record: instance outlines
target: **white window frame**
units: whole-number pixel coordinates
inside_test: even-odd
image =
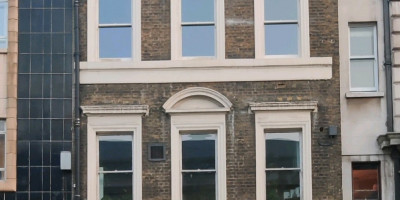
[[[193,57],[186,57],[182,56],[182,15],[181,11],[182,5],[182,0],[171,0],[171,60],[191,60],[195,59],[206,60],[214,59],[221,60],[225,59],[225,21],[224,0],[214,0],[215,12],[214,17],[215,15],[215,56],[209,57],[205,56]],[[195,24],[194,22],[189,24]]]
[[[132,167],[133,173],[133,200],[142,200],[142,115],[148,113],[148,106],[82,106],[83,113],[87,116],[87,191],[88,191],[87,195],[88,199],[99,199],[99,189],[98,176],[99,172],[98,151],[98,132],[115,132],[116,135],[121,132],[133,132],[133,142],[134,148],[132,149],[134,162]]]
[[[304,200],[312,199],[312,174],[311,133],[311,112],[317,112],[317,102],[287,103],[263,102],[265,103],[254,103],[250,104],[250,108],[255,114],[255,122],[256,130],[255,134],[256,148],[256,200],[266,200],[266,166],[265,143],[265,130],[272,129],[279,129],[284,131],[290,129],[298,129],[300,133],[301,143],[301,166],[300,179],[301,199]]]
[[[8,0],[0,0],[0,3],[4,3],[5,1],[6,5],[5,13],[1,13],[5,15],[4,20],[3,22],[0,22],[1,25],[1,23],[5,24],[5,27],[6,31],[5,36],[2,36],[0,32],[0,40],[5,40],[6,44],[6,48],[0,48],[0,50],[5,49],[9,48],[8,47],[8,3],[9,5]]]
[[[216,149],[217,153],[216,158],[216,192],[217,200],[226,200],[227,196],[226,185],[226,134],[225,113],[213,113],[201,114],[197,113],[175,114],[171,114],[171,195],[171,199],[178,200],[182,200],[182,148],[181,131],[195,131],[216,130]]]
[[[131,58],[100,58],[99,52],[100,48],[99,41],[99,30],[100,32],[99,23],[99,0],[88,0],[87,3],[87,61],[130,61],[137,62],[141,60],[141,0],[131,0],[131,7],[132,17],[131,21],[132,35],[132,45],[131,43],[132,53]],[[114,26],[119,24],[113,24]]]
[[[348,28],[348,45],[349,59],[348,64],[349,68],[348,68],[350,92],[374,92],[378,91],[378,84],[379,80],[378,73],[378,56],[377,29],[377,25],[372,23],[349,23]],[[374,31],[373,30],[374,40],[374,55],[372,56],[351,56],[351,28],[360,28],[362,27],[373,27]],[[351,83],[351,60],[362,60],[365,59],[374,59],[374,87],[352,87]]]
[[[284,24],[290,22],[295,22],[291,20],[292,21],[282,20],[283,21],[274,20],[273,22],[265,21],[264,18],[264,0],[254,0],[255,32],[255,57],[259,59],[262,58],[295,58],[302,57],[309,58],[310,56],[309,26],[309,15],[308,0],[298,0],[298,12],[299,14],[297,22],[299,30],[298,37],[298,43],[299,48],[298,51],[298,55],[265,55],[266,50],[265,43],[265,33],[264,24]]]

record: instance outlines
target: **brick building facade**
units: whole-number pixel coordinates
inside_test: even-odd
[[[94,166],[89,164],[99,162],[93,153],[99,151],[93,141],[93,135],[100,138],[104,131],[99,124],[102,119],[111,124],[126,117],[140,116],[142,146],[139,150],[142,174],[140,182],[134,178],[133,184],[142,184],[141,199],[172,199],[181,192],[179,177],[174,177],[180,153],[176,154],[174,133],[175,123],[181,115],[190,118],[197,115],[223,113],[223,121],[226,158],[225,167],[222,172],[217,170],[217,174],[226,173],[225,184],[218,183],[220,199],[264,199],[267,195],[258,189],[265,181],[259,179],[256,148],[257,124],[263,115],[287,113],[305,113],[310,119],[308,136],[304,127],[299,131],[305,142],[309,138],[310,142],[307,147],[303,146],[301,151],[310,151],[302,160],[312,164],[302,163],[301,174],[311,170],[310,179],[304,176],[300,183],[302,199],[342,199],[341,163],[339,59],[337,1],[323,0],[300,1],[298,7],[300,16],[297,22],[300,28],[299,33],[300,53],[293,57],[267,57],[258,51],[256,45],[260,46],[259,28],[255,28],[259,23],[257,6],[261,2],[248,0],[232,1],[225,1],[222,14],[214,14],[223,22],[224,32],[223,42],[216,40],[217,50],[223,45],[223,55],[217,53],[216,58],[197,60],[174,56],[175,48],[175,35],[176,18],[172,17],[177,1],[148,0],[136,2],[132,1],[133,6],[140,5],[140,16],[139,25],[133,23],[132,27],[140,27],[140,31],[133,34],[133,51],[139,49],[141,53],[133,52],[134,57],[127,61],[117,59],[109,60],[96,57],[96,41],[98,32],[103,26],[97,24],[95,15],[99,12],[92,1],[82,0],[80,9],[81,89],[81,105],[83,109],[81,135],[81,191],[82,199],[91,198],[99,189],[91,174]],[[225,111],[211,109],[206,111],[193,106],[193,102],[203,102],[203,90],[218,94],[220,98],[224,97],[231,103],[231,107],[220,107]],[[165,145],[166,160],[154,162],[148,160],[148,145],[153,143]],[[187,94],[187,110],[182,111],[179,102],[168,109],[165,104],[181,94]],[[332,138],[328,136],[328,126],[338,127],[338,135]],[[134,112],[137,106],[148,109]],[[280,128],[279,132],[293,127]],[[209,102],[218,101],[210,97]],[[199,119],[198,126],[204,126]],[[140,41],[140,46],[134,41]],[[191,94],[188,90],[195,90]]]

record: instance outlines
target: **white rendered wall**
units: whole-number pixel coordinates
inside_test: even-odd
[[[341,89],[340,87],[341,109],[341,116],[342,150],[342,155],[359,155],[380,154],[384,153],[380,149],[376,140],[379,135],[386,133],[386,102],[385,97],[381,98],[377,97],[359,98],[346,98],[345,95],[350,92],[349,77],[349,29],[348,27],[349,23],[357,23],[361,22],[370,23],[376,23],[377,27],[378,57],[378,92],[385,92],[385,74],[383,65],[384,59],[384,50],[382,4],[381,0],[339,0],[339,19],[340,73]]]

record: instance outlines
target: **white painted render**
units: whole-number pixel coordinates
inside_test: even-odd
[[[394,200],[394,192],[393,163],[389,155],[386,155],[379,146],[377,140],[378,136],[387,133],[386,120],[386,102],[385,85],[384,56],[384,48],[383,9],[381,0],[339,0],[339,36],[340,68],[340,84],[341,122],[342,154],[342,177],[343,199],[352,199],[352,162],[380,162],[380,171],[381,191],[382,199],[389,200]],[[350,48],[349,41],[349,23],[363,23],[376,24],[377,35],[378,65],[378,90],[373,92],[350,92],[350,69],[349,64],[350,60],[349,55]]]
[[[392,30],[392,36],[391,41],[392,39],[393,58],[392,63],[393,61],[393,87],[394,109],[394,131],[396,132],[400,132],[400,2],[391,2],[391,8]]]
[[[350,97],[368,96],[367,92],[363,95],[358,92],[354,95],[350,94],[349,43],[349,23],[376,23],[377,27],[378,59],[378,93],[385,92],[385,76],[383,63],[384,59],[383,34],[383,25],[382,2],[379,0],[339,0],[339,30],[340,62],[340,79],[341,85],[340,89],[341,111],[342,155],[360,155],[381,154],[383,153],[379,147],[376,140],[379,135],[386,133],[386,101],[385,96],[377,95],[372,95],[372,97],[354,98]]]

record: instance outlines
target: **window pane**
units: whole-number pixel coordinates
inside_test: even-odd
[[[130,24],[131,22],[131,0],[100,0],[99,5],[99,23],[102,24]]]
[[[370,87],[375,87],[374,75],[375,61],[372,59],[367,59],[363,60],[351,60],[350,63],[351,83],[351,87],[354,88],[363,88],[367,87],[372,88]]]
[[[203,135],[182,135],[182,169],[215,169],[215,135],[209,134]]]
[[[266,174],[266,191],[267,199],[270,200],[281,200],[285,199],[296,200],[300,200],[300,184],[299,171],[267,171]]]
[[[0,39],[0,48],[7,48],[8,44],[7,46],[7,39]]]
[[[215,27],[210,25],[211,26],[182,26],[182,56],[215,56]]]
[[[265,0],[264,7],[264,14],[265,20],[297,20],[298,18],[298,0]]]
[[[0,168],[5,168],[5,136],[4,134],[0,134]]]
[[[131,44],[132,32],[132,28],[130,27],[119,27],[117,28],[100,28],[100,58],[130,58],[132,54]]]
[[[270,24],[265,26],[265,43],[266,55],[298,55],[298,24]]]
[[[299,133],[266,133],[266,168],[300,168],[300,146],[299,148],[300,142]]]
[[[182,22],[214,22],[214,0],[182,0]]]
[[[0,131],[6,131],[6,120],[0,120]]]
[[[203,173],[182,173],[183,178],[182,188],[183,186],[183,200],[215,200],[216,198],[216,188],[215,181],[216,183],[215,176],[215,172],[205,172]]]
[[[5,37],[7,36],[8,26],[7,24],[8,20],[8,3],[6,2],[0,2],[0,37]]]
[[[379,163],[358,163],[353,165],[352,177],[353,181],[353,199],[358,200],[362,200],[366,199],[371,200],[376,200],[380,199],[379,172]]]
[[[132,173],[120,173],[116,174],[99,174],[99,193],[100,200],[132,200]]]
[[[351,56],[370,55],[374,56],[374,48],[375,50],[374,43],[374,31],[375,27],[370,26],[372,27],[351,27],[350,30],[350,42]]]
[[[132,136],[125,135],[123,136],[99,136],[99,166],[102,170],[106,171],[123,170],[132,170]]]

